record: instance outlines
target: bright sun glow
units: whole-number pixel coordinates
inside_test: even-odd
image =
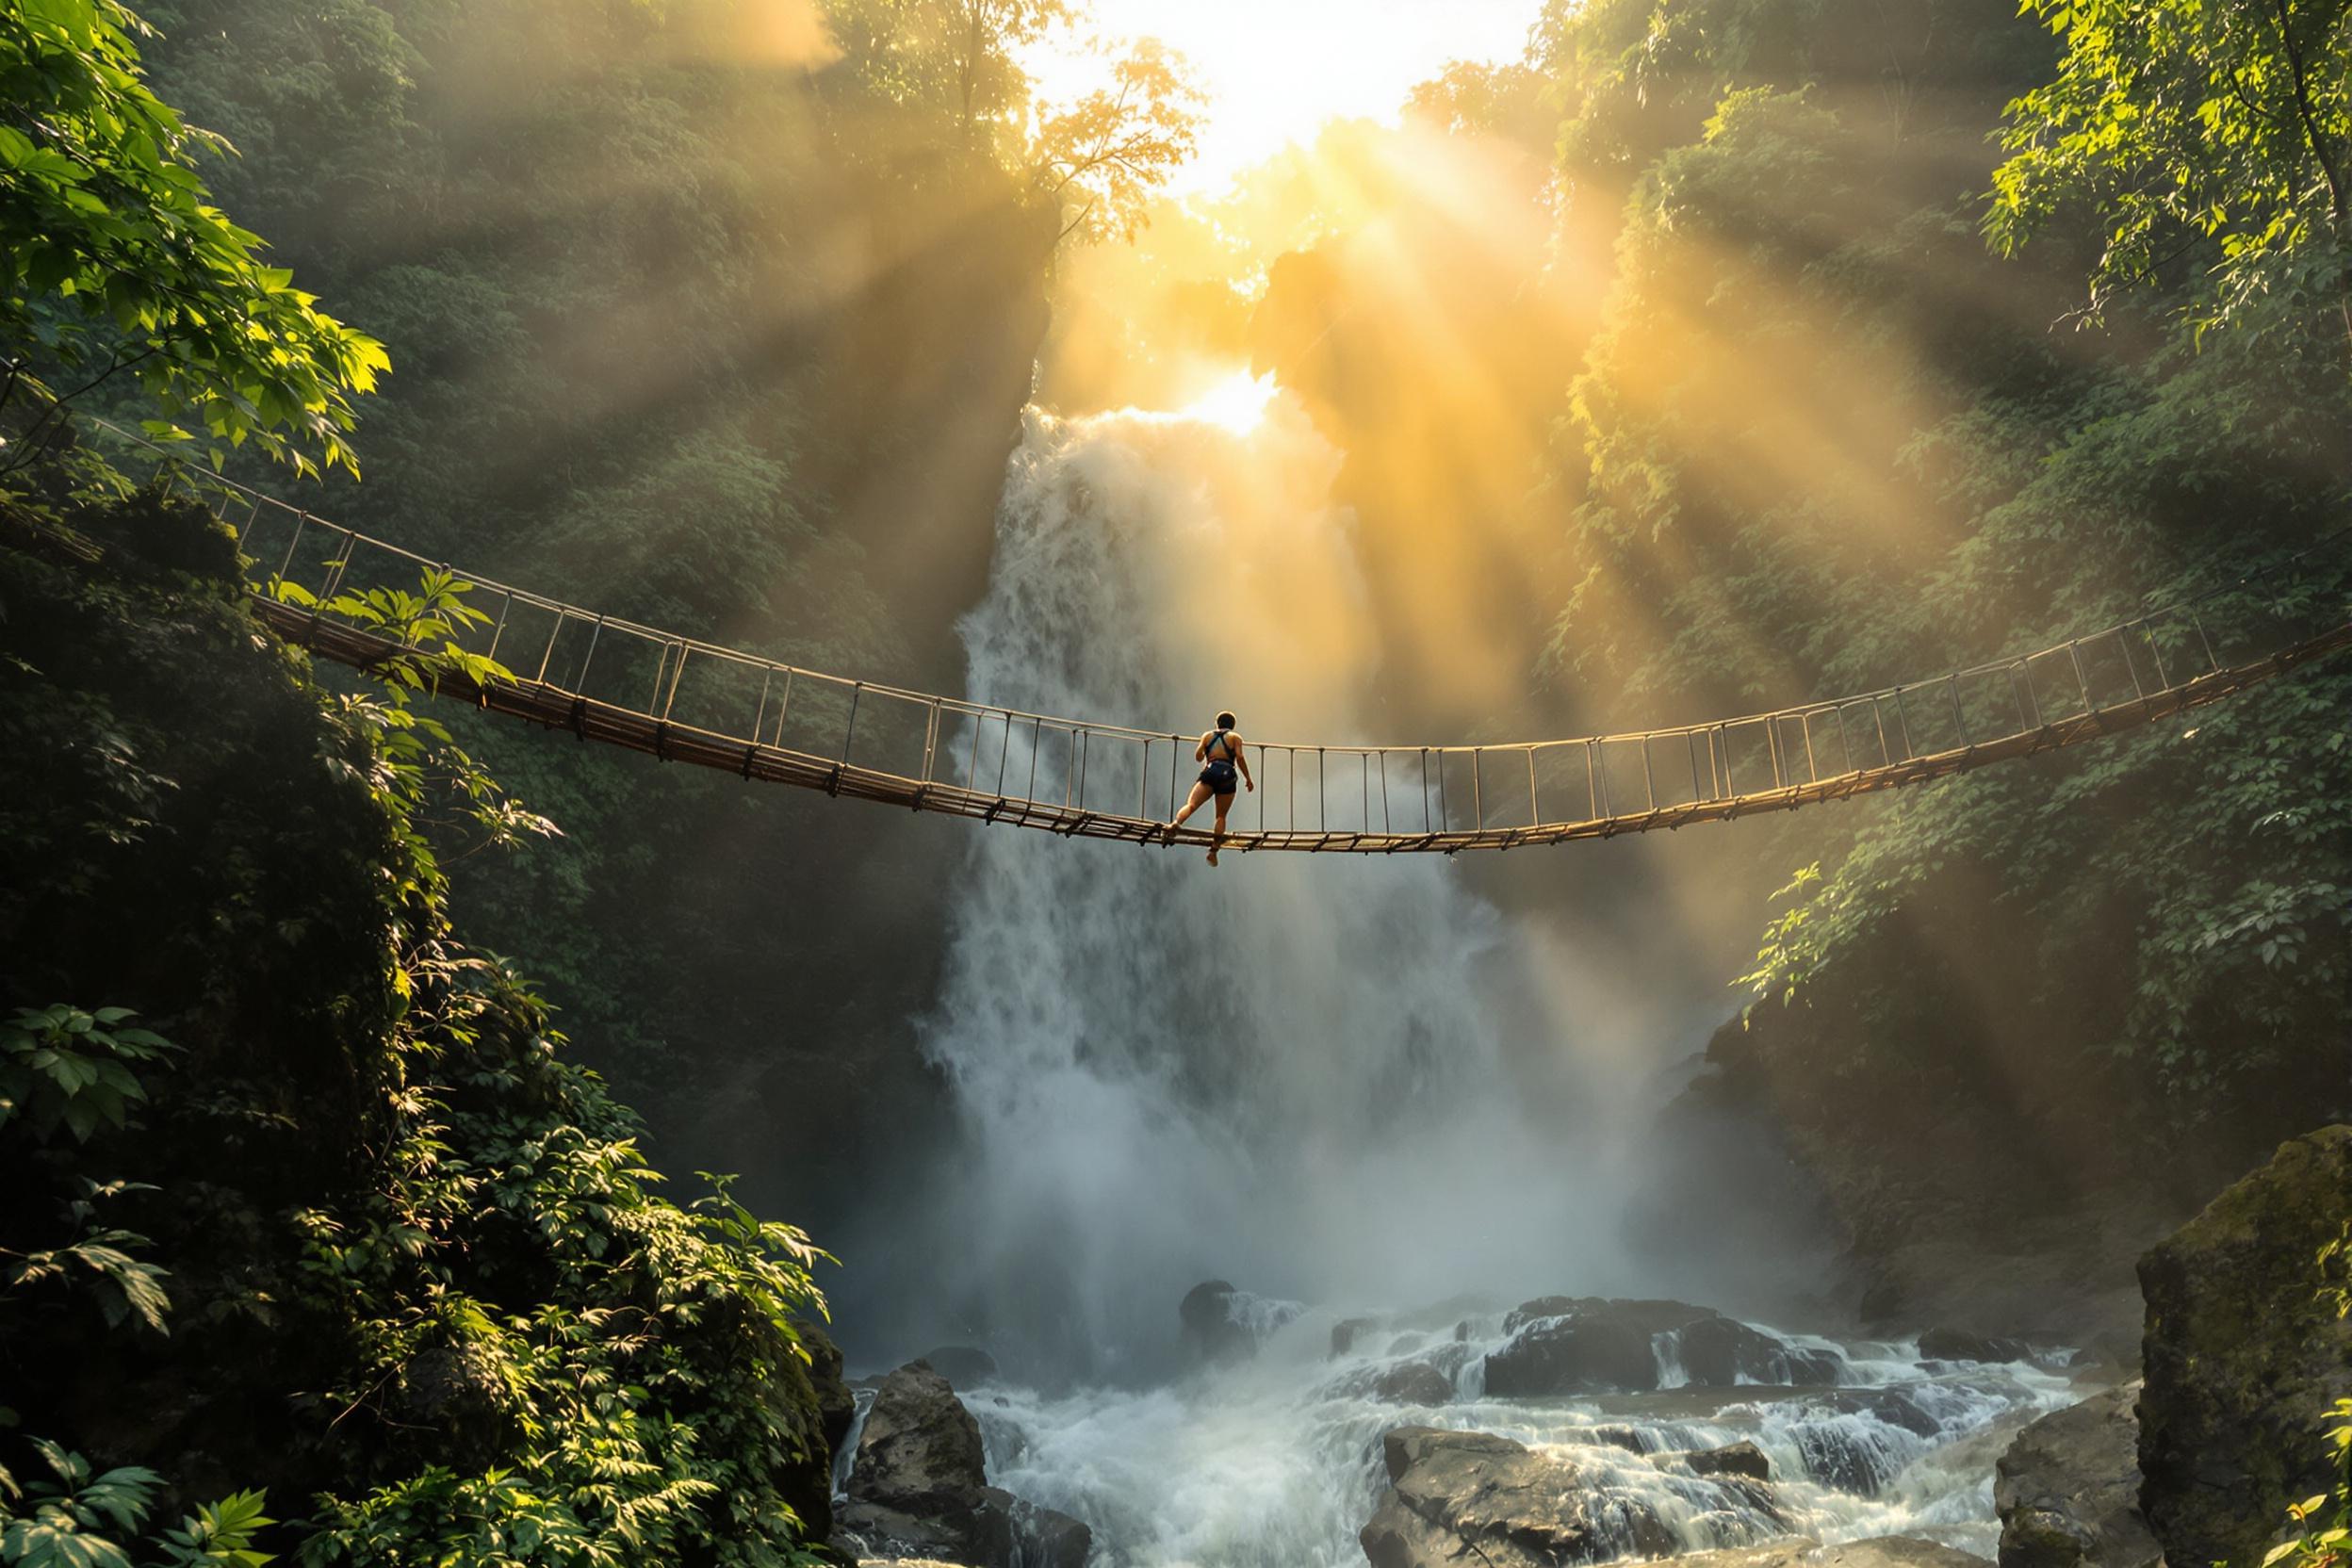
[[[1449,60],[1502,61],[1518,57],[1539,9],[1538,0],[1095,0],[1091,19],[1106,39],[1154,37],[1184,56],[1207,97],[1197,155],[1174,179],[1177,194],[1220,191],[1238,172],[1293,141],[1307,142],[1330,120],[1364,117],[1393,122],[1413,85],[1437,75]],[[1104,64],[1095,52],[1046,44],[1029,51],[1021,60],[1045,102],[1067,100],[1101,85]]]
[[[1180,416],[1213,423],[1235,433],[1247,433],[1260,424],[1277,389],[1273,373],[1255,377],[1241,369],[1211,386],[1204,394],[1178,412]]]

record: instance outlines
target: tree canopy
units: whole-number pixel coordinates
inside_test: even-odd
[[[2180,286],[2179,307],[2202,330],[2232,322],[2258,304],[2274,301],[2334,310],[2352,351],[2352,24],[2346,0],[2027,0],[2026,8],[2066,45],[2055,76],[2009,104],[2000,138],[2011,156],[1997,171],[1985,228],[1997,246],[2011,253],[2069,204],[2097,211],[2106,232],[2090,281],[2089,314],[2096,317],[2121,289]]]
[[[176,439],[202,433],[235,447],[250,440],[272,456],[305,469],[320,463],[356,470],[350,397],[368,391],[389,362],[380,343],[319,310],[286,270],[264,264],[262,241],[215,207],[196,162],[230,150],[222,138],[192,127],[145,86],[133,37],[149,31],[119,0],[27,0],[0,8],[0,338],[11,362],[10,378],[31,381],[53,400],[68,400],[128,370],[162,411],[154,433]]]

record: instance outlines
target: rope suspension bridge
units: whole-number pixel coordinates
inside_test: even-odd
[[[1253,741],[1259,789],[1234,805],[1226,849],[1369,854],[1505,850],[1722,821],[1917,784],[2161,721],[2227,696],[2352,645],[2351,529],[2269,568],[2174,605],[2027,653],[1870,692],[1696,725],[1542,742],[1472,745],[1368,746]],[[443,674],[437,694],[627,750],[850,798],[1097,840],[1207,845],[1206,828],[1165,829],[1196,777],[1195,737],[1024,711],[813,671],[615,617],[459,571],[483,621],[458,645],[498,665],[495,675]],[[288,642],[363,671],[417,651],[334,609],[336,599],[376,587],[414,589],[422,573],[453,568],[210,473],[168,460],[158,473],[210,506],[237,533],[258,615]]]

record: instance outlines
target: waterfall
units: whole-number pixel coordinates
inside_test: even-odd
[[[1198,849],[1137,848],[998,830],[978,832],[957,888],[940,995],[923,1027],[926,1050],[953,1085],[962,1140],[924,1210],[917,1295],[1031,1377],[1141,1378],[1168,1369],[1184,1291],[1210,1276],[1273,1298],[1405,1299],[1610,1279],[1611,1215],[1583,1128],[1593,1092],[1530,951],[1441,860],[1229,855],[1212,871]],[[1001,505],[989,593],[962,624],[973,696],[1039,712],[1111,716],[1151,729],[1199,731],[1230,707],[1244,736],[1372,736],[1378,641],[1355,565],[1352,515],[1330,498],[1340,458],[1286,398],[1249,428],[1134,410],[1069,421],[1031,410]],[[1254,822],[1262,799],[1242,794],[1234,817]]]

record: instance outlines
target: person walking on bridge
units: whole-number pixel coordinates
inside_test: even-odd
[[[1217,714],[1215,730],[1203,733],[1196,747],[1196,760],[1204,764],[1182,810],[1165,826],[1171,843],[1175,833],[1199,808],[1213,797],[1216,802],[1215,825],[1206,862],[1213,867],[1218,864],[1218,850],[1225,837],[1228,812],[1234,798],[1237,770],[1239,781],[1253,792],[1255,788],[1242,740],[1234,731],[1236,718],[1230,710]]]

